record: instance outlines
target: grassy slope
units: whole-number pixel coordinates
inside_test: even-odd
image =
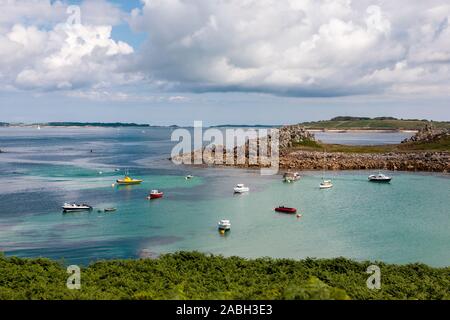
[[[308,122],[302,123],[306,128],[313,129],[343,129],[341,130],[350,129],[373,129],[406,130],[417,130],[425,126],[429,122],[421,120],[381,120],[371,119],[369,120],[353,120],[341,121],[329,120],[313,122]],[[450,128],[450,122],[433,122],[433,125],[437,128]]]
[[[450,137],[445,137],[431,143],[419,142],[387,145],[359,146],[351,145],[327,144],[311,141],[306,141],[298,144],[292,149],[297,150],[320,151],[334,152],[355,153],[375,153],[398,152],[430,151],[445,151],[450,152]]]
[[[182,252],[177,254],[165,255],[155,260],[117,260],[94,263],[81,271],[81,290],[68,290],[65,286],[67,275],[63,266],[53,261],[46,259],[25,259],[0,257],[0,299],[349,299],[450,299],[450,268],[432,268],[422,264],[400,265],[390,265],[382,263],[376,263],[381,269],[382,290],[370,290],[365,286],[368,276],[365,272],[370,262],[355,262],[344,258],[320,260],[308,259],[299,261],[284,259],[261,259],[249,260],[237,257],[225,258],[218,256],[208,256],[194,252],[190,253]]]

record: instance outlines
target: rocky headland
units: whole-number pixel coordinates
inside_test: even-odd
[[[368,146],[355,146],[349,149],[345,146],[324,144],[316,140],[313,134],[300,125],[282,126],[279,131],[279,165],[280,169],[301,170],[343,170],[378,169],[410,171],[450,172],[450,154],[449,149],[450,129],[434,129],[432,125],[427,125],[410,138],[397,145],[379,146],[377,152],[372,152],[363,149]],[[203,165],[230,166],[244,168],[252,168],[269,167],[269,162],[260,161],[253,163],[249,163],[249,155],[257,153],[260,142],[252,143],[247,140],[246,145],[233,149],[234,162],[228,164],[221,161],[217,161],[216,152],[223,152],[224,160],[226,149],[213,147],[209,149],[197,150],[190,154],[183,155],[184,162],[201,156]],[[270,135],[264,139],[268,139],[270,153],[270,141],[272,137]],[[238,161],[239,153],[241,162]]]

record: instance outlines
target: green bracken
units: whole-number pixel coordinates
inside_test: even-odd
[[[123,260],[99,261],[81,269],[81,290],[69,290],[66,286],[68,275],[64,266],[60,263],[46,259],[28,259],[0,256],[0,299],[244,299],[450,299],[450,268],[433,268],[422,264],[394,265],[377,262],[356,262],[344,258],[328,259],[310,259],[300,260],[263,258],[250,260],[242,258],[207,255],[196,252],[180,252],[173,254],[167,254],[155,259]],[[366,281],[369,275],[365,271],[370,264],[377,264],[381,270],[381,290],[367,289]]]

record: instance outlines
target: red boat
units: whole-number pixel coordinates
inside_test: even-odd
[[[288,213],[292,214],[297,212],[297,209],[296,208],[292,208],[283,206],[278,206],[280,207],[275,208],[275,211],[284,213]]]
[[[152,199],[162,198],[163,196],[163,192],[161,192],[157,190],[152,190],[148,196],[147,199],[151,200]]]

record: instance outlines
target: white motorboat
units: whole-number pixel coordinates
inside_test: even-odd
[[[333,187],[332,181],[330,180],[326,180],[324,179],[325,173],[326,155],[325,151],[324,153],[324,165],[323,169],[322,182],[320,184],[319,188],[322,189],[328,189]]]
[[[83,211],[90,211],[94,209],[90,206],[86,204],[78,204],[72,203],[74,204],[65,203],[64,204],[62,207],[62,208],[64,212]]]
[[[218,229],[221,230],[227,231],[230,230],[231,226],[231,224],[230,220],[223,219],[218,222]]]
[[[383,182],[387,183],[391,181],[392,178],[381,173],[376,174],[378,175],[370,175],[368,178],[369,181],[374,182]]]
[[[320,184],[319,188],[321,189],[325,189],[332,188],[333,186],[332,181],[330,180],[323,180]]]
[[[247,192],[249,191],[249,187],[244,186],[244,184],[237,184],[234,188],[234,193],[242,193]]]
[[[284,181],[289,183],[290,182],[296,181],[300,179],[300,174],[298,172],[290,173],[292,172],[288,172],[283,175],[283,177]]]
[[[185,176],[185,179],[188,180],[193,178],[193,175],[189,175]]]

